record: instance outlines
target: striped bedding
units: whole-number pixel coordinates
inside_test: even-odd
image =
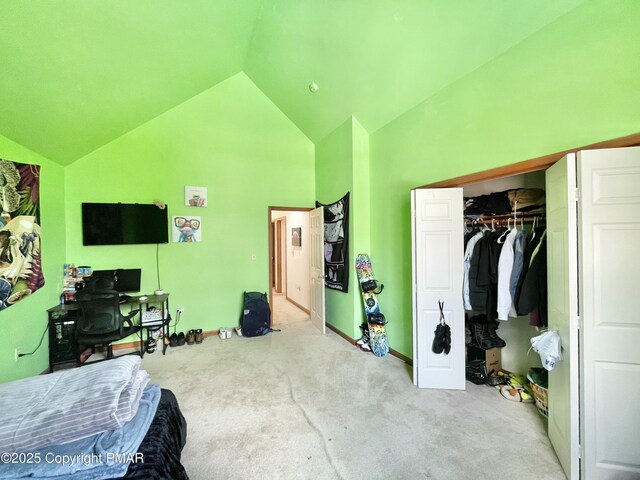
[[[31,451],[51,445],[67,443],[121,427],[135,416],[142,393],[149,380],[147,372],[139,369],[141,359],[136,356],[124,356],[116,359],[87,366],[24,379],[0,385],[0,452],[18,452]]]

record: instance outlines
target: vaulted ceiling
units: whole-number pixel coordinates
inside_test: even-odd
[[[456,80],[463,77],[574,8],[586,0],[314,0],[70,0],[42,1],[4,0],[0,4],[0,133],[60,164],[68,164],[156,116],[242,70],[313,141],[318,141],[352,115],[371,133]],[[314,80],[320,89],[312,95],[307,86]]]

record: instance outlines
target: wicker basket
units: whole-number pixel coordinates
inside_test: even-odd
[[[548,398],[547,389],[540,386],[533,382],[529,376],[527,376],[529,380],[534,393],[535,402],[537,409],[541,415],[548,418]]]

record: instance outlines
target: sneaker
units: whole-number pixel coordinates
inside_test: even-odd
[[[241,337],[242,336],[242,332],[241,327],[236,327],[235,330],[237,334],[237,335]]]
[[[195,342],[195,332],[192,328],[192,330],[189,330],[186,336],[186,343],[190,345],[194,344]]]
[[[368,326],[368,323],[364,323],[359,326],[362,332],[362,337],[355,344],[359,347],[363,347],[361,346],[366,345],[368,346],[370,338]]]
[[[201,344],[203,341],[204,336],[203,333],[202,329],[196,329],[194,335],[194,339],[196,344]]]

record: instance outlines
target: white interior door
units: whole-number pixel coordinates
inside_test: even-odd
[[[325,300],[324,277],[324,218],[323,207],[319,207],[309,212],[310,240],[310,317],[313,324],[325,335]]]
[[[413,307],[413,351],[414,383],[420,388],[465,389],[465,337],[464,314],[462,296],[463,254],[463,190],[459,188],[445,189],[419,189],[412,192]],[[449,355],[433,353],[432,346],[435,330],[440,318],[438,301],[444,301],[445,322],[451,327],[451,349]]]
[[[640,316],[638,312],[638,277],[640,270],[640,147],[633,148],[584,151],[578,153],[578,175],[580,192],[579,237],[581,268],[580,294],[583,338],[582,361],[582,433],[584,479],[640,479],[640,416],[637,409],[640,404]]]
[[[579,479],[579,396],[578,371],[579,367],[578,314],[577,225],[576,182],[576,154],[569,154],[546,171],[548,296],[548,324],[550,329],[557,329],[561,338],[564,358],[549,375],[548,402],[549,411],[548,422],[548,435],[568,479]]]

